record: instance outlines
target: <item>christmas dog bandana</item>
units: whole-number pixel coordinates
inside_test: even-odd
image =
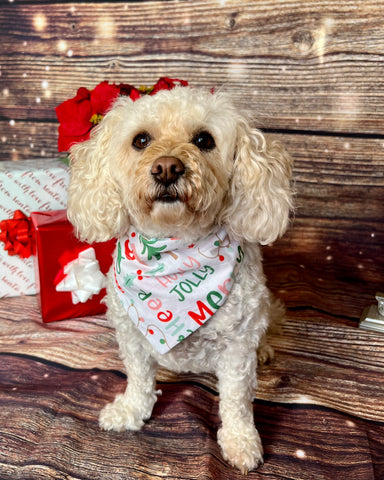
[[[114,267],[115,289],[131,320],[159,353],[165,353],[187,337],[206,322],[224,303],[233,285],[237,268],[241,264],[244,255],[241,246],[230,239],[225,229],[220,229],[192,244],[187,244],[178,238],[162,239],[148,239],[131,229],[127,235],[117,241],[117,253]]]

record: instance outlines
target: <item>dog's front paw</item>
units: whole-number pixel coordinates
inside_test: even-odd
[[[126,430],[139,431],[144,424],[144,420],[147,420],[145,413],[139,408],[133,408],[126,396],[122,394],[116,396],[115,400],[111,403],[106,405],[100,413],[99,422],[100,427],[105,430],[111,430],[119,432]]]
[[[263,450],[260,437],[256,429],[252,425],[252,428],[236,428],[236,431],[223,427],[218,431],[218,442],[222,450],[224,459],[231,465],[239,469],[242,474],[246,474],[251,470],[256,468],[263,463]]]

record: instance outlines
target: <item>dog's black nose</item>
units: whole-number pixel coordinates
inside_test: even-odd
[[[154,162],[152,166],[151,173],[156,179],[160,183],[164,185],[169,185],[176,182],[180,176],[184,174],[185,170],[184,165],[181,160],[175,157],[160,157]]]

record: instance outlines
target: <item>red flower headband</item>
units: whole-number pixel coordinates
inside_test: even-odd
[[[120,96],[128,96],[134,101],[146,94],[153,95],[162,90],[170,90],[177,86],[188,86],[188,82],[181,80],[161,77],[154,86],[136,88],[128,84],[110,84],[106,81],[100,83],[92,91],[84,87],[79,88],[75,97],[65,101],[56,107],[56,114],[60,124],[59,129],[58,148],[59,152],[68,151],[71,145],[89,139],[91,130],[98,124],[110,108],[114,101]]]

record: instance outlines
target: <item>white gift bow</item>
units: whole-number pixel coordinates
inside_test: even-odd
[[[106,286],[106,277],[100,270],[99,262],[96,258],[95,251],[91,246],[89,248],[79,253],[78,258],[68,263],[63,270],[65,275],[64,279],[57,284],[56,290],[60,292],[71,292],[73,304],[84,303],[88,300],[95,294],[99,294],[102,289]]]

